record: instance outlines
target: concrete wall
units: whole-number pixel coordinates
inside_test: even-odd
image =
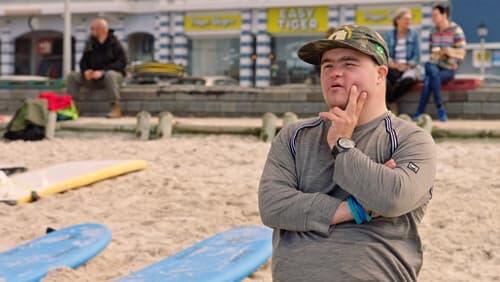
[[[493,119],[500,118],[500,88],[496,87],[484,87],[472,91],[452,92],[442,91],[442,97],[448,116],[452,118],[473,119],[483,118],[488,119]],[[410,93],[402,98],[399,102],[399,110],[403,113],[412,113],[416,110],[419,101],[420,93]],[[437,111],[435,105],[432,101],[427,106],[426,111],[436,118]]]
[[[179,116],[259,116],[266,112],[283,113],[289,111],[295,112],[303,116],[315,115],[320,111],[324,110],[325,106],[318,88],[309,89],[304,88],[298,92],[291,93],[290,89],[278,88],[258,89],[239,87],[209,87],[187,86],[170,86],[165,88],[149,87],[132,87],[124,88],[122,92],[122,107],[125,112],[131,114],[144,110],[156,113],[163,111],[169,111]],[[97,92],[90,94],[84,94],[76,98],[79,109],[82,113],[90,115],[100,115],[109,109],[109,103],[104,92]]]
[[[254,88],[234,87],[170,86],[165,87],[149,86],[129,86],[122,89],[122,106],[125,113],[131,115],[143,110],[155,113],[168,110],[178,116],[259,116],[266,112],[281,114],[288,111],[294,112],[301,116],[315,116],[318,112],[326,110],[319,87],[315,86],[307,87],[271,87],[258,89]],[[453,92],[443,92],[443,100],[450,118],[477,119],[481,118],[488,119],[500,118],[500,87],[483,87],[473,91]],[[75,101],[82,115],[94,116],[103,115],[110,109],[110,98],[102,91],[96,91],[91,93],[82,93],[76,97]],[[25,98],[35,98],[39,91],[31,90],[0,90],[0,114],[11,114],[15,112]],[[399,107],[401,113],[413,113],[416,109],[420,93],[410,93],[401,99]],[[432,102],[426,108],[435,117],[436,109]]]

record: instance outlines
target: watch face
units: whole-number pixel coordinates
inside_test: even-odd
[[[350,149],[355,147],[354,141],[351,140],[347,138],[342,138],[338,140],[339,147],[340,146],[346,149]]]

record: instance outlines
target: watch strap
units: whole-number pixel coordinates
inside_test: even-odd
[[[335,159],[340,152],[337,145],[334,145],[333,150],[332,148],[331,153],[334,159]]]

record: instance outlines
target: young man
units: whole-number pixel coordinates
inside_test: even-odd
[[[112,110],[106,115],[110,118],[116,118],[121,117],[120,96],[120,86],[123,80],[125,73],[125,69],[127,62],[126,56],[122,45],[109,28],[106,20],[98,18],[92,21],[91,26],[91,35],[85,46],[83,54],[80,63],[81,73],[75,72],[70,73],[68,77],[68,92],[73,95],[79,94],[81,86],[92,88],[104,88],[113,97]]]
[[[425,64],[425,73],[424,84],[418,108],[412,118],[417,119],[420,115],[424,113],[432,91],[434,97],[434,101],[438,111],[438,117],[440,121],[447,121],[447,117],[445,109],[441,99],[440,90],[441,84],[453,79],[455,72],[458,68],[459,64],[465,57],[465,47],[466,43],[464,33],[461,27],[449,20],[449,7],[438,4],[433,7],[432,14],[432,20],[435,26],[434,30],[430,33],[430,45],[431,57],[430,61]]]
[[[379,34],[365,27],[347,25],[338,27],[328,39],[322,39],[305,44],[299,51],[298,56],[304,61],[321,67],[321,87],[328,111],[320,113],[320,117],[290,125],[282,130],[273,142],[268,156],[259,187],[259,205],[261,217],[264,224],[274,229],[272,271],[274,281],[415,281],[422,264],[422,247],[417,227],[423,216],[426,205],[430,199],[436,170],[435,147],[431,136],[413,124],[403,121],[387,111],[385,99],[388,53],[386,44]]]

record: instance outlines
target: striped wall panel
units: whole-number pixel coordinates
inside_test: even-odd
[[[432,3],[422,4],[422,22],[420,31],[421,45],[421,63],[427,62],[430,58],[430,50],[429,37],[433,26],[432,21]]]
[[[328,23],[329,27],[335,27],[339,25],[340,23],[339,10],[338,6],[332,6],[334,7],[329,7],[328,14]]]
[[[356,8],[353,6],[349,6],[351,5],[347,6],[342,6],[340,9],[340,24],[344,25],[345,24],[355,24],[355,16]]]
[[[118,25],[117,23],[114,27],[112,27],[114,30],[114,34],[121,43],[125,51],[127,52],[128,48],[127,40],[125,30],[124,23],[124,19],[125,18],[121,17],[119,19]]]
[[[74,58],[74,70],[76,71],[80,71],[79,64],[80,61],[83,54],[84,49],[88,35],[88,28],[86,24],[85,23],[81,23],[74,28],[75,47]]]
[[[241,19],[240,42],[240,57],[239,68],[240,86],[249,87],[254,86],[253,62],[251,57],[255,50],[254,51],[253,43],[254,39],[252,33],[252,10],[246,10],[241,12]]]
[[[256,65],[256,75],[255,79],[256,81],[255,86],[260,87],[265,87],[270,85],[270,74],[271,63],[269,58],[271,51],[271,38],[267,31],[267,10],[259,10],[257,14],[258,19],[257,30],[257,48],[256,52],[257,56]]]
[[[172,45],[171,47],[170,24],[170,16],[167,12],[163,12],[159,13],[155,16],[155,25],[154,29],[155,45],[154,57],[156,61],[162,62],[164,63],[172,61],[171,55],[171,51]]]
[[[188,41],[184,31],[184,13],[173,13],[174,28],[173,29],[173,44],[172,48],[173,54],[173,59],[174,63],[182,65],[187,67],[188,61]]]
[[[0,75],[10,75],[14,74],[14,42],[9,28],[0,29]]]

